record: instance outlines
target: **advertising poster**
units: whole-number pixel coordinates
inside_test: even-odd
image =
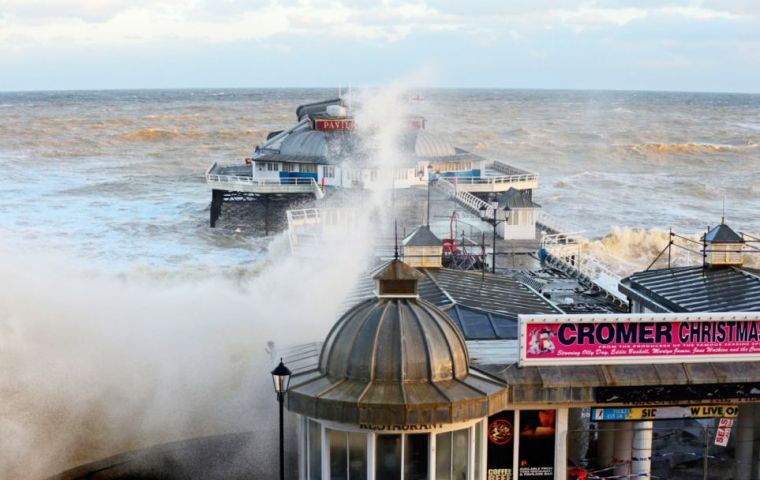
[[[719,421],[718,429],[716,430],[716,434],[714,442],[717,446],[727,447],[729,439],[734,422],[734,418],[721,418]]]
[[[525,410],[520,412],[519,454],[518,458],[519,462],[518,479],[538,479],[553,480],[554,474],[555,428],[555,410]]]
[[[487,480],[513,480],[513,464],[514,442],[515,433],[514,430],[514,411],[504,411],[489,417],[487,427]]]
[[[576,322],[558,321],[554,318],[538,319],[521,315],[521,364],[547,364],[561,360],[565,364],[618,363],[644,359],[648,362],[697,361],[728,360],[756,358],[760,355],[760,322],[757,318],[738,320],[729,319],[723,320],[692,320],[689,316],[680,317],[667,314],[625,318],[612,315],[602,315]]]
[[[738,414],[738,406],[730,404],[717,404],[715,405],[675,406],[639,407],[602,408],[596,407],[591,409],[591,417],[593,421],[616,421],[673,419],[690,418],[735,418]]]

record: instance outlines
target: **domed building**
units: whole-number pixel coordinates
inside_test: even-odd
[[[304,196],[324,197],[326,188],[367,190],[402,189],[428,186],[431,181],[438,181],[453,194],[467,192],[480,194],[506,191],[510,188],[533,189],[538,187],[538,175],[497,160],[493,161],[455,146],[446,139],[438,137],[425,130],[425,118],[417,116],[403,117],[393,129],[395,142],[390,163],[384,154],[380,162],[371,135],[363,135],[356,127],[354,117],[349,105],[340,98],[298,106],[296,111],[298,122],[287,129],[271,132],[263,143],[257,146],[245,165],[210,165],[206,172],[207,185],[212,191],[211,227],[221,215],[221,206],[225,201],[272,196],[296,198]]]
[[[462,333],[438,307],[418,297],[418,283],[424,275],[396,258],[373,276],[376,283],[376,297],[357,304],[340,318],[330,331],[322,347],[317,369],[294,376],[287,394],[287,408],[299,416],[300,435],[299,448],[302,478],[380,479],[481,478],[485,467],[487,417],[506,408],[507,388],[503,382],[470,366],[467,348]]]

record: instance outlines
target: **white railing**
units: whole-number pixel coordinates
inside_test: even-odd
[[[319,242],[329,241],[329,236],[337,234],[344,235],[355,230],[356,226],[360,221],[360,210],[352,207],[343,207],[341,208],[312,208],[288,210],[286,214],[288,223],[288,237],[292,253],[297,253],[302,246]]]
[[[538,214],[537,221],[540,227],[545,228],[551,233],[576,232],[576,236],[580,232],[576,230],[570,225],[548,213],[542,210],[540,210]]]
[[[583,246],[588,240],[582,236],[580,232],[572,232],[568,233],[561,232],[542,236],[542,246],[556,261],[561,263],[566,267],[583,275],[596,285],[619,300],[627,302],[625,296],[620,293],[617,287],[621,279],[619,275],[615,273],[591,254],[583,252]]]
[[[531,173],[521,169],[497,160],[498,161],[494,161],[490,164],[490,168],[492,169],[508,175],[515,175],[524,174],[535,175],[538,179],[538,174],[531,174]]]
[[[307,208],[309,209],[287,210],[286,214],[289,225],[307,225],[320,223],[320,210],[315,208]]]
[[[499,184],[524,182],[538,180],[538,174],[528,173],[518,174],[497,176],[493,175],[477,176],[440,176],[440,178],[450,182],[465,185],[476,185]]]
[[[246,176],[228,175],[222,175],[209,173],[217,165],[215,164],[207,169],[206,178],[207,182],[235,186],[242,186],[254,188],[261,187],[262,193],[270,192],[274,193],[283,192],[290,192],[299,193],[311,191],[317,199],[323,198],[325,193],[321,187],[314,178],[255,178]]]
[[[247,176],[208,174],[205,176],[209,182],[254,185],[309,185],[316,184],[316,181],[312,178],[254,178]]]
[[[434,185],[438,188],[481,217],[485,216],[491,219],[494,215],[494,207],[490,204],[482,200],[476,196],[468,192],[459,190],[450,182],[443,178],[438,178]],[[485,207],[485,212],[480,208]]]

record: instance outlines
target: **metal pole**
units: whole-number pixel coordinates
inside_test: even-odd
[[[496,272],[496,236],[497,228],[496,213],[496,209],[494,208],[493,231],[493,242],[492,240],[493,247],[492,256],[493,260],[492,265],[492,273],[495,274]]]
[[[483,256],[482,257],[482,265],[481,269],[482,273],[482,280],[484,280],[485,276],[486,266],[485,262],[487,257],[486,258],[485,247],[485,243],[484,232],[481,232],[481,243]]]
[[[668,254],[668,269],[672,268],[671,267],[671,253],[673,242],[672,226],[669,231],[669,235]]]
[[[709,444],[710,440],[709,437],[709,433],[707,427],[703,425],[704,435],[704,440],[703,463],[703,480],[708,480],[708,466]]]
[[[284,469],[284,440],[283,436],[284,424],[283,420],[284,412],[284,403],[283,394],[279,392],[278,396],[279,408],[279,446],[280,468],[280,480],[285,480]]]
[[[426,220],[426,224],[429,228],[430,224],[429,222],[430,216],[430,188],[431,182],[428,174],[427,191],[427,209]]]

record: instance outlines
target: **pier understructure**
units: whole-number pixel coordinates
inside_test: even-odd
[[[211,228],[215,228],[224,208],[234,212],[236,206],[250,202],[259,202],[263,207],[263,219],[265,235],[270,232],[272,223],[270,207],[274,205],[289,205],[303,203],[313,199],[320,199],[324,197],[324,191],[313,178],[252,179],[250,166],[224,166],[214,163],[209,168],[206,173],[207,186],[212,192],[209,223]]]

